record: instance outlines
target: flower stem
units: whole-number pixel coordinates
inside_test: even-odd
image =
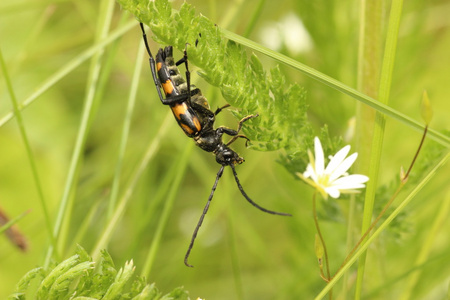
[[[324,276],[323,272],[323,268],[321,268],[321,277],[328,283],[331,279],[330,271],[329,262],[326,245],[321,232],[319,225],[316,207],[316,196],[317,192],[316,191],[313,195],[313,202],[312,200],[313,206],[313,212],[314,220],[317,232],[322,244],[324,252],[325,264],[326,265],[327,277]],[[332,290],[330,290],[329,297],[329,299],[332,299]]]
[[[383,208],[377,217],[371,224],[370,226],[365,232],[350,252],[346,257],[341,265],[331,279],[343,268],[352,256],[362,243],[385,213],[392,203],[396,198],[406,183],[409,176],[411,170],[415,163],[419,153],[423,145],[426,136],[428,131],[428,125],[426,125],[419,146],[409,167],[407,172],[401,179],[399,186],[390,199]],[[325,250],[325,244],[324,247]],[[319,234],[320,236],[320,231]]]
[[[403,178],[401,180],[406,182],[406,181],[408,178],[411,170],[413,166],[414,165],[420,151],[423,145],[426,135],[428,131],[428,124],[426,124],[422,138],[417,151],[413,159],[407,172]]]

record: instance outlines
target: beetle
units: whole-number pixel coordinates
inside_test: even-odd
[[[291,214],[272,211],[262,207],[253,201],[245,192],[238,178],[235,165],[244,163],[244,159],[233,150],[229,146],[239,138],[246,139],[246,147],[249,141],[247,137],[240,133],[243,123],[250,119],[258,117],[258,114],[246,116],[239,121],[237,131],[223,126],[214,128],[215,117],[225,108],[231,106],[227,104],[219,108],[215,112],[211,111],[208,101],[199,89],[190,83],[190,73],[188,64],[187,43],[182,58],[176,62],[173,56],[173,46],[161,47],[154,58],[150,49],[143,24],[140,23],[144,42],[149,58],[150,67],[153,79],[160,101],[165,105],[169,106],[178,124],[187,136],[193,139],[196,145],[205,151],[213,153],[217,162],[221,165],[203,211],[194,231],[184,259],[185,266],[194,267],[188,263],[189,256],[194,244],[196,237],[211,203],[216,188],[226,166],[231,167],[238,188],[246,200],[255,207],[264,212],[276,215],[291,216]],[[182,77],[178,68],[183,63],[186,69],[185,74],[186,80]],[[225,144],[222,138],[224,134],[233,137]]]

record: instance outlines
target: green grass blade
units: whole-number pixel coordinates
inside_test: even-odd
[[[378,98],[379,76],[381,72],[381,65],[380,65],[382,49],[382,31],[381,29],[384,18],[382,18],[382,3],[379,1],[361,1],[359,13],[360,14],[359,31],[357,89],[362,92],[375,99]],[[359,174],[368,174],[371,149],[371,141],[373,136],[376,111],[370,107],[358,101],[356,107],[356,128],[358,128],[355,133],[355,146],[358,156],[354,171]],[[352,194],[350,202],[347,230],[347,252],[350,252],[355,242],[353,231],[356,227],[357,218],[356,211],[356,199]],[[350,274],[346,272],[343,282],[343,288],[342,297],[348,298],[348,278]]]
[[[439,169],[445,165],[450,157],[450,153],[447,153],[436,165],[414,188],[397,207],[386,219],[374,232],[360,247],[355,253],[342,268],[325,287],[315,298],[316,300],[323,299],[329,291],[337,282],[343,275],[352,266],[374,241],[387,227],[405,208],[409,203],[435,175]]]
[[[72,72],[83,63],[110,44],[132,29],[136,27],[136,21],[133,20],[113,31],[106,37],[97,42],[70,61],[55,73],[47,79],[28,96],[23,102],[18,105],[18,109],[21,111],[31,104],[44,93],[67,75]],[[1,127],[14,117],[14,112],[9,112],[0,119],[0,127]]]
[[[153,140],[150,143],[144,156],[138,166],[135,172],[131,175],[131,179],[124,192],[114,212],[97,243],[93,249],[91,256],[96,260],[99,258],[101,250],[105,248],[111,238],[113,232],[121,218],[122,217],[129,200],[136,186],[138,181],[151,160],[155,155],[159,147],[162,138],[165,134],[170,122],[173,122],[173,116],[171,112],[167,112],[166,116]]]
[[[275,51],[269,49],[259,44],[227,30],[221,29],[224,36],[229,39],[234,41],[274,59],[279,62],[289,66],[322,83],[351,97],[373,108],[379,112],[384,114],[420,132],[424,131],[424,125],[414,120],[408,116],[356,90],[333,78],[318,71],[295,60]],[[450,137],[443,134],[433,129],[429,129],[429,137],[444,146],[450,149]]]
[[[75,144],[66,181],[57,216],[53,233],[54,238],[58,240],[58,247],[62,247],[67,231],[62,231],[63,220],[70,220],[71,198],[75,184],[84,146],[90,126],[93,115],[93,111],[95,96],[97,89],[97,81],[99,77],[102,63],[103,49],[101,49],[93,56],[87,86],[87,92],[80,125]],[[105,38],[109,29],[112,17],[112,14],[115,2],[111,0],[105,0],[101,3],[101,7],[108,7],[103,12],[99,19],[98,25],[99,27],[96,38],[96,42]],[[44,266],[47,267],[53,254],[56,249],[51,245],[48,250]]]
[[[367,230],[372,222],[373,213],[373,209],[377,187],[381,157],[384,135],[386,117],[378,111],[375,120],[375,125],[372,142],[371,156],[369,162],[369,175],[370,180],[367,185],[365,196],[363,218],[361,231],[363,235]],[[380,85],[378,94],[381,103],[388,104],[389,100],[397,43],[400,21],[402,10],[403,0],[392,2],[385,49],[380,80]],[[360,299],[361,295],[364,275],[366,254],[363,254],[359,261],[355,295],[355,299]]]
[[[450,208],[450,189],[447,193],[446,198],[442,201],[436,217],[433,222],[431,229],[427,235],[426,239],[422,245],[412,269],[416,268],[416,272],[414,272],[409,275],[409,279],[404,288],[402,296],[398,299],[406,300],[411,299],[414,291],[414,289],[417,285],[421,275],[422,271],[421,267],[429,261],[430,252],[433,244],[439,237],[439,233],[443,228],[445,221],[449,214]]]
[[[0,49],[0,67],[3,73],[7,87],[11,100],[13,108],[14,114],[16,116],[20,134],[24,143],[26,151],[33,177],[36,187],[40,203],[44,216],[44,220],[46,225],[46,229],[49,236],[52,245],[55,246],[55,241],[52,237],[52,226],[47,206],[47,201],[44,194],[38,170],[34,156],[27,134],[23,118],[19,108],[18,104],[6,64],[3,57],[2,51]]]
[[[118,158],[114,175],[113,181],[111,189],[111,193],[108,205],[107,216],[108,220],[112,215],[117,202],[122,171],[122,166],[126,148],[132,116],[136,100],[136,96],[143,63],[144,55],[144,46],[142,42],[138,49],[136,61],[135,68],[133,72],[132,82],[125,115],[125,119],[123,125],[119,147]]]
[[[29,211],[26,211],[14,218],[5,223],[4,225],[0,226],[0,234],[2,233],[15,224],[19,221],[29,213]],[[2,217],[2,212],[0,212],[0,217]]]
[[[147,278],[149,278],[152,267],[156,257],[156,254],[161,244],[162,235],[167,225],[170,214],[172,210],[174,201],[175,201],[178,190],[180,189],[182,180],[185,174],[186,169],[189,162],[189,156],[193,148],[193,143],[189,143],[184,149],[184,150],[178,157],[178,158],[174,164],[175,168],[172,168],[172,172],[166,175],[170,178],[173,178],[170,191],[166,198],[164,203],[164,207],[159,220],[158,225],[154,233],[150,248],[147,255],[141,275]],[[181,256],[180,258],[180,264],[181,262]]]

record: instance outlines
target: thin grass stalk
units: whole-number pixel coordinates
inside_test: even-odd
[[[1,234],[10,228],[17,223],[23,218],[30,213],[30,211],[26,211],[24,212],[10,220],[1,226],[0,227],[0,234]],[[4,213],[0,211],[0,217],[4,217],[3,214]]]
[[[230,206],[227,205],[226,207],[228,211],[227,215],[228,233],[228,238],[230,246],[232,267],[234,283],[236,291],[237,299],[244,299],[244,295],[242,277],[240,271],[240,267],[237,250],[236,243],[236,236],[234,230],[234,225],[233,214],[230,210]],[[254,9],[250,17],[243,34],[244,37],[248,37],[254,29],[256,23],[260,16],[266,0],[259,0]],[[237,23],[237,19],[239,14],[243,9],[245,12],[244,6],[247,2],[243,1],[239,3],[240,7],[236,5],[237,10],[234,10],[234,17],[231,19],[235,20],[234,25],[238,24]],[[230,189],[225,189],[226,193],[228,199],[232,199]],[[229,185],[229,179],[223,178],[224,183]]]
[[[67,234],[67,230],[62,230],[63,220],[67,222],[70,220],[71,211],[71,196],[74,192],[74,187],[76,183],[78,170],[82,157],[82,153],[93,116],[93,110],[95,94],[97,89],[97,81],[100,74],[101,66],[101,60],[103,56],[103,48],[93,56],[87,84],[87,92],[80,125],[69,169],[54,228],[53,235],[57,242],[58,248],[62,248]],[[115,1],[110,0],[103,0],[100,5],[101,8],[107,7],[102,9],[102,13],[99,18],[97,35],[95,39],[98,42],[106,37],[111,23],[113,10]],[[53,255],[53,253],[59,249],[50,246],[47,252],[43,268],[47,268]]]
[[[19,67],[21,66],[27,55],[30,48],[34,52],[34,46],[38,38],[56,10],[56,6],[48,6],[37,21],[34,23],[30,33],[29,33],[21,50],[13,59],[10,63],[10,70],[13,72]]]
[[[26,130],[23,118],[21,113],[19,109],[18,103],[11,80],[9,76],[8,70],[5,62],[3,56],[1,49],[0,52],[0,69],[2,70],[6,84],[11,100],[13,108],[14,113],[16,117],[19,130],[22,139],[24,143],[25,148],[30,165],[31,170],[34,182],[36,186],[37,191],[39,200],[44,216],[45,227],[49,236],[51,245],[55,247],[56,242],[52,235],[52,226],[47,206],[47,201],[44,194],[36,162]]]
[[[378,111],[376,114],[375,125],[372,142],[372,147],[369,165],[369,175],[370,180],[367,185],[365,196],[364,204],[363,221],[361,231],[363,235],[372,224],[373,209],[379,174],[379,170],[381,159],[386,117]],[[390,91],[392,80],[392,76],[395,59],[398,35],[403,2],[402,0],[393,0],[391,7],[385,48],[380,79],[379,93],[379,101],[387,105],[389,101]],[[359,260],[358,265],[358,273],[356,282],[355,299],[361,299],[366,258],[366,254],[363,254]]]
[[[167,176],[162,176],[162,181],[158,182],[158,187],[155,193],[151,193],[151,200],[145,210],[145,213],[141,217],[143,221],[136,225],[136,236],[139,237],[144,235],[148,237],[148,230],[151,221],[159,217],[159,215],[154,214],[159,211],[158,207],[161,207],[163,202],[167,200],[167,195],[173,187],[173,177]],[[167,170],[167,174],[175,174],[175,171],[180,167],[175,164],[172,164],[171,168]],[[133,244],[130,248],[135,250],[140,244],[140,239],[134,239]],[[173,118],[170,113],[168,116],[169,120],[166,124],[167,126],[174,125]],[[184,144],[182,148],[178,151],[181,153],[185,148],[186,144]],[[130,253],[134,253],[133,251]]]
[[[98,198],[89,208],[89,211],[85,213],[85,216],[76,231],[76,233],[73,239],[71,239],[71,243],[67,245],[67,249],[76,249],[78,244],[81,244],[85,236],[90,234],[91,233],[90,228],[91,224],[95,223],[97,222],[99,207],[101,206],[102,202],[101,203],[102,198]]]
[[[346,235],[347,236],[345,248],[347,254],[352,249],[354,242],[354,232],[356,220],[355,214],[356,208],[356,202],[355,195],[350,195],[348,214],[347,228]],[[343,299],[348,299],[348,287],[350,286],[349,281],[349,273],[345,273],[342,281],[343,287],[342,285],[342,290],[339,296]]]
[[[359,12],[359,33],[358,56],[357,83],[357,90],[362,92],[376,100],[378,95],[376,87],[378,84],[379,65],[381,48],[380,41],[380,19],[378,11],[382,1],[371,1],[361,0]],[[355,172],[359,174],[368,174],[367,166],[370,155],[370,144],[366,141],[371,140],[373,133],[373,128],[375,112],[372,108],[357,101],[356,106],[356,121],[355,146],[359,159],[356,164]],[[355,213],[356,207],[355,195],[350,195],[347,229],[347,236],[346,245],[347,253],[353,248],[353,229],[355,225]],[[344,278],[342,282],[343,286],[340,297],[348,299],[348,278],[349,274],[345,273]]]
[[[422,246],[413,265],[412,269],[417,269],[410,274],[407,282],[403,291],[403,293],[399,299],[404,300],[412,299],[412,296],[415,288],[420,279],[423,268],[429,257],[433,243],[437,241],[438,234],[447,218],[450,210],[450,191],[448,191],[445,199],[439,203],[440,205],[437,211],[437,215],[433,223],[429,232],[426,236],[426,239],[422,245]]]
[[[107,212],[107,220],[111,217],[115,208],[117,201],[122,171],[122,166],[126,148],[131,122],[133,112],[136,100],[136,97],[143,64],[144,54],[145,47],[143,43],[140,43],[139,46],[134,70],[131,82],[131,86],[129,95],[127,105],[119,146],[118,157],[116,164],[113,181],[111,189],[111,194],[109,200]]]
[[[48,90],[58,83],[59,81],[72,72],[79,66],[90,58],[95,54],[103,50],[108,45],[132,29],[136,27],[136,21],[134,20],[113,31],[106,37],[87,49],[67,63],[56,72],[48,78],[38,87],[21,103],[18,106],[19,111],[21,111],[30,105]],[[0,128],[15,116],[12,110],[0,119]]]
[[[358,53],[358,62],[357,85],[358,90],[374,99],[378,98],[379,77],[381,72],[382,34],[381,29],[383,21],[382,16],[382,1],[370,1],[362,0],[360,11],[360,27]],[[368,167],[369,163],[371,148],[370,142],[373,136],[375,117],[376,111],[370,107],[359,102],[356,102],[356,123],[355,144],[358,155],[355,172],[361,174],[367,174],[369,171]]]
[[[252,14],[250,15],[248,23],[245,30],[243,34],[244,37],[248,38],[252,32],[260,16],[264,6],[266,2],[266,0],[259,0],[255,6],[253,7],[256,7],[252,10]]]
[[[232,212],[227,214],[227,222],[228,240],[231,256],[231,264],[233,275],[234,282],[236,293],[236,299],[240,300],[244,299],[243,283],[242,281],[241,270],[240,266],[236,240],[237,240],[235,232],[235,227],[234,216]],[[227,192],[228,197],[229,196],[230,192]]]
[[[396,120],[421,133],[423,132],[424,128],[423,124],[396,110],[381,102],[374,99],[363,93],[352,88],[333,78],[318,71],[295,60],[277,52],[269,49],[259,44],[227,30],[221,29],[223,35],[227,38],[274,59],[279,62],[289,66],[322,83],[351,97],[371,107],[379,112]],[[450,137],[443,134],[433,129],[429,129],[429,137],[445,147],[450,148]]]
[[[149,279],[152,267],[156,257],[156,254],[160,246],[163,233],[167,225],[170,214],[172,212],[173,204],[177,195],[179,189],[180,189],[182,180],[186,170],[189,159],[190,154],[193,148],[194,143],[188,143],[184,150],[178,157],[174,163],[177,168],[172,168],[172,172],[166,175],[170,178],[173,178],[173,180],[170,191],[164,203],[164,207],[162,212],[149,249],[141,274],[141,275]],[[180,257],[180,262],[182,261],[182,257]]]
[[[360,23],[358,55],[357,89],[367,95],[374,99],[378,98],[379,75],[381,72],[381,60],[382,44],[381,29],[383,21],[382,16],[382,1],[370,1],[362,0],[360,3]],[[359,174],[369,174],[369,163],[371,151],[371,144],[370,142],[373,138],[375,118],[376,111],[361,102],[356,102],[356,123],[355,146],[359,158],[356,165],[355,172]],[[356,202],[353,194],[349,204],[349,210],[347,234],[347,253],[352,250],[353,244],[353,229],[355,225],[355,210]],[[349,273],[345,273],[343,283],[343,288],[341,296],[345,299],[348,297],[347,293],[348,277]]]
[[[133,193],[140,178],[159,148],[162,138],[165,134],[169,126],[169,122],[173,120],[172,112],[168,111],[165,118],[157,132],[156,136],[151,140],[144,156],[133,173],[129,182],[124,190],[124,192],[117,205],[112,216],[103,231],[97,243],[91,252],[94,262],[100,258],[100,251],[106,247],[110,240],[114,231],[118,224]]]
[[[214,204],[214,214],[219,215],[226,215],[225,231],[226,245],[229,252],[229,257],[228,259],[231,263],[231,272],[232,272],[235,295],[233,297],[239,300],[245,299],[244,294],[244,284],[242,280],[241,264],[239,258],[239,249],[242,249],[243,244],[238,241],[246,240],[246,235],[241,232],[241,225],[242,218],[236,218],[236,212],[238,209],[234,202],[237,201],[239,202],[243,200],[239,194],[236,198],[236,182],[231,177],[226,175],[229,168],[225,168],[220,184],[216,191],[216,200]],[[254,169],[254,165],[245,164],[246,170],[250,169]],[[239,177],[244,183],[246,180],[246,176]],[[239,219],[239,228],[236,228],[236,219]],[[216,222],[218,220],[212,215],[209,216]],[[267,245],[263,247],[267,250]],[[252,212],[254,210],[250,208]]]
[[[226,11],[219,23],[221,27],[225,28],[229,28],[229,27],[237,24],[239,14],[241,11],[242,6],[246,3],[242,0],[235,0],[233,4],[229,6],[229,7]]]
[[[248,218],[248,214],[261,214],[262,212],[255,210],[251,205],[244,205],[245,210],[234,209],[234,211],[228,211],[229,214],[233,213],[235,219],[239,219],[239,236],[244,237],[239,239],[239,247],[242,248],[249,249],[250,255],[256,259],[262,264],[266,265],[273,264],[278,258],[273,256],[272,252],[268,247],[268,241],[264,235],[259,232],[251,218]],[[239,178],[242,183],[250,182],[253,180],[258,180],[259,176],[252,172],[261,161],[260,157],[264,155],[263,153],[254,152],[251,159],[246,159],[245,164],[245,168],[242,167],[239,173]],[[223,181],[220,194],[224,193],[228,200],[245,201],[240,194],[233,179],[226,175],[228,170],[224,170]],[[221,202],[217,201],[215,208],[219,207],[219,211],[229,209],[230,205],[224,201]],[[280,221],[276,218],[280,216],[269,216],[263,213],[268,222],[278,222]],[[252,199],[259,202],[259,199],[255,199],[250,195]],[[251,191],[247,191],[249,194],[252,193]],[[266,204],[264,205],[268,206],[271,204]],[[246,210],[250,208],[250,212]]]
[[[331,288],[332,288],[343,275],[343,274],[349,270],[351,266],[352,266],[374,241],[387,227],[392,221],[395,218],[402,212],[409,203],[436,174],[439,169],[445,165],[450,157],[450,153],[449,151],[434,167],[414,188],[400,203],[397,207],[386,219],[374,232],[365,242],[363,242],[359,249],[355,253],[348,261],[335,275],[332,279],[324,288],[315,298],[315,300],[323,299]]]
[[[325,282],[329,282],[331,279],[329,258],[327,249],[326,244],[320,229],[318,218],[316,207],[316,201],[317,191],[315,191],[313,195],[312,205],[313,215],[315,225],[317,234],[319,237],[321,244],[323,248],[323,256],[325,261],[326,273],[327,273],[325,278],[324,276],[323,278]],[[332,299],[333,291],[334,290],[330,289],[329,294],[329,299]],[[323,271],[322,269],[321,272],[322,277],[323,275]]]

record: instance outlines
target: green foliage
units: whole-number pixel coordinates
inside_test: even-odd
[[[439,144],[435,143],[431,143],[423,147],[421,151],[418,159],[408,179],[409,186],[414,187],[419,183],[423,176],[423,174],[428,174],[434,165],[429,162],[435,162],[440,160],[448,151],[446,148]],[[393,220],[388,228],[387,233],[391,235],[396,239],[401,240],[403,239],[414,230],[415,224],[410,221],[410,211],[406,208],[397,218]],[[384,206],[392,196],[400,184],[400,177],[397,173],[389,182],[378,187],[376,193],[376,199],[373,216],[375,217],[380,213]],[[390,208],[381,220],[384,221],[395,208]],[[447,131],[442,132],[448,136],[449,132]]]
[[[208,195],[216,170],[210,156],[198,150],[190,151],[192,144],[177,127],[167,108],[160,105],[150,76],[137,21],[114,6],[114,1],[58,1],[49,6],[45,1],[6,1],[0,6],[2,49],[10,79],[24,120],[20,123],[12,109],[0,73],[2,164],[1,173],[2,208],[13,217],[28,209],[33,211],[17,224],[31,246],[25,255],[6,243],[0,250],[0,299],[6,299],[17,282],[14,299],[33,299],[42,283],[59,264],[42,260],[68,256],[76,243],[83,244],[94,259],[78,248],[78,257],[65,272],[45,284],[45,295],[63,299],[75,291],[74,299],[98,299],[104,296],[141,299],[162,298],[162,294],[142,277],[129,276],[132,265],[121,266],[128,257],[145,264],[139,270],[166,292],[181,284],[208,299],[270,298],[289,299],[313,299],[326,284],[319,277],[314,255],[314,230],[311,218],[310,187],[299,183],[274,165],[275,153],[246,153],[247,163],[238,170],[246,192],[262,206],[292,213],[293,218],[281,219],[254,212],[239,200],[231,201],[239,193],[226,173],[221,180],[195,252],[196,270],[185,269],[182,258],[202,205]],[[306,162],[305,149],[313,150],[312,130],[299,106],[305,105],[304,89],[289,83],[298,82],[308,91],[309,119],[319,126],[326,123],[332,136],[341,134],[355,113],[355,102],[361,101],[387,116],[380,176],[381,184],[394,178],[385,188],[376,186],[374,217],[391,197],[398,184],[398,169],[410,163],[420,137],[411,128],[421,130],[417,101],[423,89],[428,89],[435,114],[424,146],[405,188],[377,226],[383,233],[370,245],[362,299],[386,298],[431,299],[445,296],[449,254],[449,240],[444,230],[449,226],[448,168],[438,173],[423,191],[417,194],[415,187],[424,187],[422,177],[430,178],[440,155],[428,155],[426,148],[436,142],[448,146],[448,135],[432,133],[448,126],[448,73],[450,37],[447,22],[441,18],[449,8],[441,2],[405,1],[397,55],[389,57],[395,62],[390,106],[383,106],[358,85],[365,82],[376,89],[379,72],[361,72],[357,45],[369,45],[364,61],[381,65],[371,54],[384,42],[385,29],[359,35],[360,20],[380,20],[380,29],[387,28],[383,21],[390,11],[358,11],[352,1],[287,1],[282,3],[259,1],[259,12],[254,2],[195,1],[198,11],[185,4],[179,13],[171,9],[181,7],[181,2],[122,1],[123,6],[152,27],[150,35],[163,46],[170,44],[181,50],[187,47],[191,65],[200,68],[201,80],[215,86],[237,110],[236,117],[257,113],[261,116],[245,124],[244,129],[259,150],[280,149],[282,163],[291,173],[302,171]],[[346,198],[319,204],[318,214],[334,272],[360,235],[362,214],[360,202]],[[298,36],[287,38],[283,18],[287,12],[302,21],[313,42],[311,50],[295,53],[288,48],[263,47],[266,27],[277,28],[284,45],[292,46]],[[26,127],[32,152],[41,180],[49,215],[44,214],[29,174],[30,166],[17,125]],[[349,265],[344,270],[349,276],[333,285],[333,298],[352,299],[355,269]],[[374,126],[370,119],[361,119],[353,129],[365,139],[355,139],[352,150],[364,154],[360,147],[371,149],[375,146],[360,125]],[[330,140],[326,126],[320,136],[326,157],[336,152],[340,139]],[[59,233],[55,237],[58,251],[49,254],[48,247],[56,228]],[[401,201],[410,189],[414,198],[407,207]],[[401,246],[386,239],[386,232],[401,239]],[[108,247],[120,265],[116,268],[109,253],[96,250]],[[93,94],[96,100],[89,114],[84,110]],[[129,139],[121,135],[120,124],[124,117],[130,125],[122,127]],[[76,142],[76,132],[87,139],[85,144]],[[270,70],[263,59],[273,66],[274,60],[281,65]],[[221,101],[208,96],[212,105],[222,105]],[[183,289],[167,294],[165,298],[172,297]],[[120,143],[124,156],[116,154]],[[124,169],[113,167],[118,160]],[[154,55],[158,46],[150,44]],[[45,236],[46,222],[51,225]],[[204,94],[214,94],[203,87]],[[136,110],[131,109],[135,98]]]
[[[16,286],[15,294],[10,295],[9,299],[75,299],[79,300],[86,299],[143,299],[153,300],[164,299],[180,299],[178,300],[188,299],[188,293],[182,288],[177,288],[163,297],[154,284],[147,284],[144,278],[135,276],[134,273],[135,268],[132,261],[126,262],[123,268],[116,270],[113,262],[107,251],[102,250],[100,261],[96,264],[83,248],[78,246],[77,254],[74,255],[48,270],[41,268],[35,268],[26,273]],[[38,284],[31,284],[33,281],[38,281]],[[133,277],[133,283],[129,282]]]
[[[219,87],[224,98],[233,106],[240,109],[233,114],[239,119],[247,115],[258,113],[260,117],[247,121],[243,129],[245,133],[252,141],[252,148],[261,151],[284,149],[285,153],[281,161],[289,170],[294,164],[297,172],[305,167],[304,157],[306,149],[311,145],[313,133],[306,114],[307,108],[305,90],[296,84],[289,84],[277,66],[266,73],[262,64],[255,54],[251,54],[249,59],[245,49],[237,43],[227,40],[223,35],[220,29],[204,16],[197,16],[191,5],[184,3],[179,12],[173,12],[167,0],[159,0],[154,2],[142,0],[119,0],[122,7],[135,15],[137,19],[149,26],[157,42],[170,45],[180,50],[187,49],[190,61],[201,69],[199,75],[212,85]]]

